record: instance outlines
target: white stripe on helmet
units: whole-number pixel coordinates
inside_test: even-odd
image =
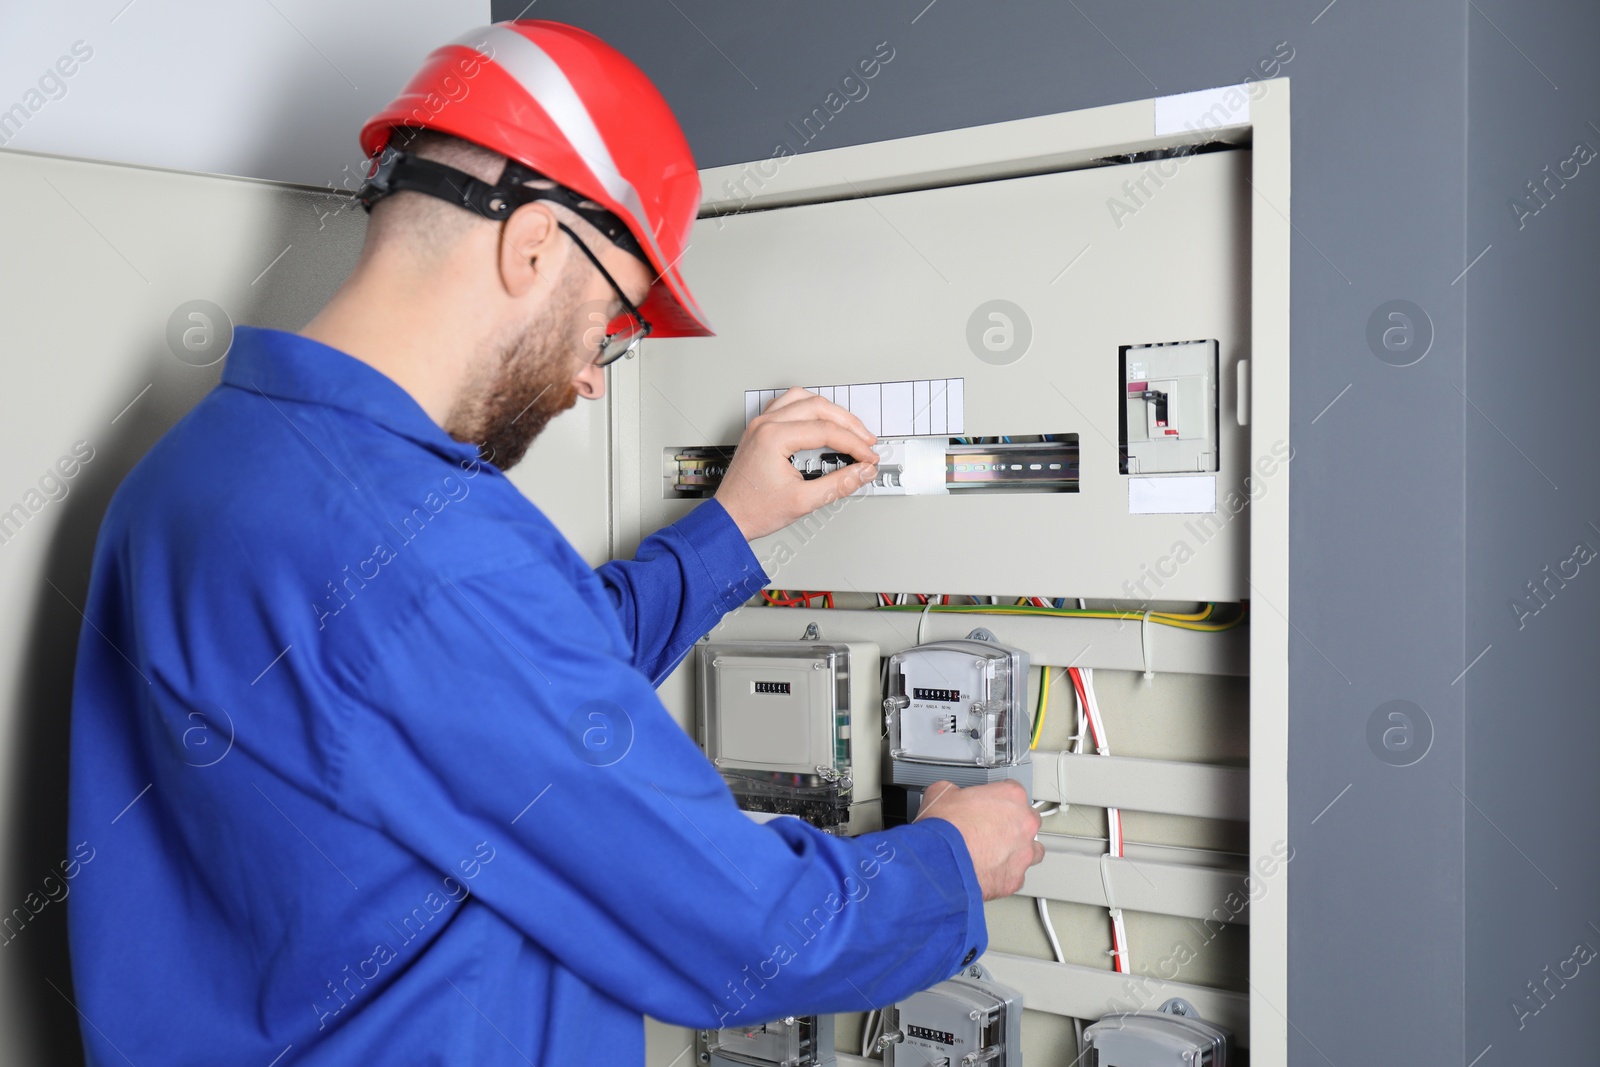
[[[637,219],[656,262],[668,264],[656,240],[635,187],[621,174],[586,105],[558,63],[539,46],[514,29],[498,24],[477,28],[450,43],[473,48],[510,74],[553,120],[566,139],[604,187],[607,193]],[[682,295],[697,317],[701,317],[693,299],[686,293]]]

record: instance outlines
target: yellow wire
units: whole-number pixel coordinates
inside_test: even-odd
[[[1030,743],[1030,748],[1035,750],[1042,734],[1043,725],[1048,706],[1048,699],[1050,684],[1050,670],[1048,666],[1041,668],[1042,673],[1041,688],[1038,711],[1035,718]]]
[[[1116,612],[1012,606],[972,605],[893,605],[880,607],[872,610],[904,610],[986,614],[1035,615],[1053,617],[1094,618],[1138,620],[1144,618],[1144,612]],[[1208,605],[1206,611],[1194,615],[1154,612],[1150,613],[1150,621],[1166,626],[1200,632],[1219,632],[1234,628],[1241,624],[1247,615],[1243,612],[1235,619],[1224,623],[1195,622],[1196,618],[1208,618],[1214,605]]]
[[[1169,613],[1161,613],[1169,618],[1196,621],[1202,620],[1208,618],[1214,610],[1216,604],[1208,603],[1201,611],[1191,614]]]

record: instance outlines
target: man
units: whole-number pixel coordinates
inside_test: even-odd
[[[838,839],[791,818],[759,826],[737,810],[719,776],[669,716],[653,689],[703,633],[767,582],[747,544],[870,478],[873,437],[848,411],[793,389],[750,424],[718,496],[644,542],[636,558],[592,570],[503,474],[555,413],[604,393],[604,362],[632,352],[641,336],[709,333],[677,269],[699,195],[693,159],[665,103],[638,68],[589,33],[530,20],[487,27],[435,52],[400,98],[362,131],[378,166],[362,198],[372,215],[360,263],[326,308],[299,334],[241,326],[219,386],[152,448],[115,494],[97,546],[74,691],[71,838],[96,850],[71,899],[70,936],[85,1039],[92,1064],[640,1064],[643,1013],[688,1026],[751,1025],[787,1014],[868,1010],[949,976],[986,947],[982,900],[1014,892],[1039,855],[1036,818],[1016,785],[930,789],[921,820],[885,833]],[[785,457],[808,446],[851,453],[856,467],[807,483]]]

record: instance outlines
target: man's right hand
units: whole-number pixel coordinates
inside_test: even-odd
[[[1044,848],[1036,839],[1042,819],[1030,805],[1027,789],[1013,779],[961,789],[948,781],[937,781],[925,789],[916,822],[931,816],[947,820],[957,828],[966,842],[985,901],[1012,895],[1021,888],[1027,869],[1043,860]]]
[[[747,426],[715,496],[748,541],[777,531],[821,507],[860,488],[876,475],[875,437],[856,414],[822,397],[796,386],[772,400]],[[789,459],[795,452],[812,448],[825,448],[848,454],[858,461],[813,480],[807,480]]]

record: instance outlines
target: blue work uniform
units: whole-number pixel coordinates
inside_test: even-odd
[[[471,446],[451,439],[399,385],[362,361],[290,331],[239,327],[220,384],[154,446],[117,489],[99,533],[76,666],[71,750],[69,927],[77,1005],[91,1064],[306,1064],[641,1065],[644,1014],[695,1028],[752,1024],[793,1014],[864,1011],[946,979],[987,947],[980,888],[960,833],[937,817],[850,840],[787,817],[760,826],[738,810],[719,776],[653,690],[704,632],[766,584],[766,575],[725,510],[713,499],[644,541],[635,559],[591,569],[541,512]]]

